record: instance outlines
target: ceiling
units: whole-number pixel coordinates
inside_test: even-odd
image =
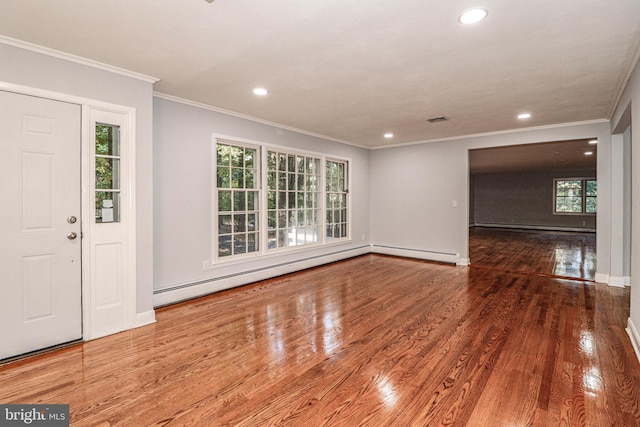
[[[596,170],[597,162],[597,146],[589,143],[593,139],[581,139],[575,140],[521,145],[469,150],[469,166],[471,174],[482,173],[499,173],[551,171]],[[591,155],[584,154],[591,151]]]
[[[336,140],[371,148],[512,129],[608,119],[636,59],[640,43],[640,0],[540,0],[534,1],[492,0],[287,0],[273,1],[241,0],[121,0],[1,0],[0,5],[0,34],[158,78],[155,91]],[[488,9],[490,15],[480,23],[464,26],[456,20],[462,12],[477,5]],[[257,97],[251,92],[256,85],[269,89],[268,96]],[[425,119],[445,115],[449,121],[431,124]],[[527,110],[533,117],[521,122],[515,116]],[[393,132],[393,140],[382,137],[385,132]]]

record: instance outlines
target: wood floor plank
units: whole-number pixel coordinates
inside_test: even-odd
[[[629,313],[629,290],[582,281],[561,280],[537,274],[461,267],[376,255],[367,255],[159,309],[156,324],[0,366],[0,403],[70,403],[72,425],[77,426],[490,426],[529,425],[640,426],[640,367],[624,329]]]
[[[469,230],[469,245],[470,259],[473,266],[524,273],[534,273],[551,276],[582,279],[594,281],[596,270],[596,233],[521,230],[486,228],[476,227]]]

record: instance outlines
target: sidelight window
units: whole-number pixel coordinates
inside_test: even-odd
[[[120,222],[120,200],[121,196],[120,179],[121,160],[120,151],[120,126],[97,123],[95,127],[95,217],[97,223],[105,223]]]

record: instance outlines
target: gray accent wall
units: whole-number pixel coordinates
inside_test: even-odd
[[[198,295],[201,291],[187,292],[186,287],[201,288],[203,293],[227,288],[252,281],[256,278],[267,277],[302,268],[309,263],[300,263],[300,260],[333,260],[331,253],[345,258],[356,248],[369,252],[370,237],[369,162],[370,151],[293,131],[161,97],[154,97],[154,264],[155,290],[162,298],[160,305],[175,298],[164,299],[165,294],[174,291],[177,299]],[[212,260],[212,231],[213,213],[211,208],[213,189],[213,135],[284,147],[350,159],[351,231],[352,241],[273,254],[232,262],[222,262],[212,265],[210,270],[203,270],[203,261]]]
[[[477,226],[492,226],[499,227],[550,230],[583,231],[596,231],[596,214],[554,214],[554,178],[592,178],[596,176],[596,170],[578,170],[576,171],[557,171],[506,173],[483,173],[471,175],[470,205],[470,218],[473,214],[473,224]]]

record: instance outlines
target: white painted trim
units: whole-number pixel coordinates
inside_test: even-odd
[[[237,112],[182,98],[158,92],[154,92],[154,97],[171,101],[194,107],[219,113],[239,118],[274,127],[314,137],[360,148],[366,149],[370,149],[370,147],[339,139],[328,136],[315,133],[301,129],[269,121]]]
[[[1,35],[0,36],[0,43],[11,46],[64,60],[98,69],[151,83],[159,82],[159,79],[139,73],[110,65],[64,52]]]
[[[637,358],[640,362],[640,336],[638,333],[637,329],[633,323],[631,318],[628,318],[628,322],[627,327],[625,330],[629,337],[633,348]]]
[[[458,266],[469,266],[471,263],[470,258],[459,258],[459,260],[457,263]]]
[[[135,109],[131,107],[127,107],[102,101],[95,100],[88,98],[38,88],[26,86],[0,81],[0,90],[50,99],[70,103],[89,106],[92,108],[117,113],[128,109],[135,111]],[[86,114],[84,110],[82,114]]]
[[[390,144],[382,146],[368,147],[372,150],[392,148],[407,146],[418,145],[435,142],[450,141],[483,137],[516,133],[536,131],[560,128],[563,127],[578,126],[594,124],[608,123],[609,119],[596,119],[598,120],[593,120],[577,122],[563,123],[533,127],[509,129],[498,131],[473,134],[467,134],[458,136],[441,138],[394,144]]]
[[[155,310],[151,310],[146,312],[136,314],[136,318],[134,327],[140,327],[155,323],[156,321],[155,314]]]
[[[595,282],[600,283],[608,284],[609,282],[609,274],[596,273],[595,276]]]
[[[136,298],[137,294],[136,277],[136,156],[136,113],[134,108],[113,106],[108,110],[89,106],[87,117],[82,118],[87,122],[86,140],[83,144],[84,159],[88,162],[83,170],[83,230],[91,236],[87,242],[83,242],[83,259],[87,259],[87,265],[83,265],[83,270],[86,274],[83,279],[84,286],[89,288],[88,309],[84,312],[90,320],[90,327],[84,328],[86,339],[94,339],[133,328],[136,324]],[[121,170],[120,177],[121,203],[120,222],[96,224],[94,195],[95,187],[95,127],[96,123],[107,123],[120,127]],[[100,307],[96,292],[99,281],[94,268],[101,262],[107,262],[108,258],[98,258],[96,248],[101,245],[119,245],[122,249],[122,253],[112,259],[114,264],[102,264],[103,268],[107,266],[112,271],[120,273],[117,279],[120,286],[117,291],[118,295],[122,295],[119,302]]]
[[[609,278],[608,285],[614,287],[623,287],[630,286],[630,277],[628,276],[610,276]]]
[[[202,296],[216,292],[295,272],[325,264],[342,260],[370,253],[370,246],[361,247],[300,260],[284,262],[279,264],[226,276],[209,279],[193,283],[185,283],[154,291],[154,306],[158,307]]]
[[[460,254],[453,254],[421,250],[414,249],[393,247],[381,245],[372,245],[371,248],[372,253],[419,259],[439,262],[452,263],[458,265],[463,265],[461,263]]]

